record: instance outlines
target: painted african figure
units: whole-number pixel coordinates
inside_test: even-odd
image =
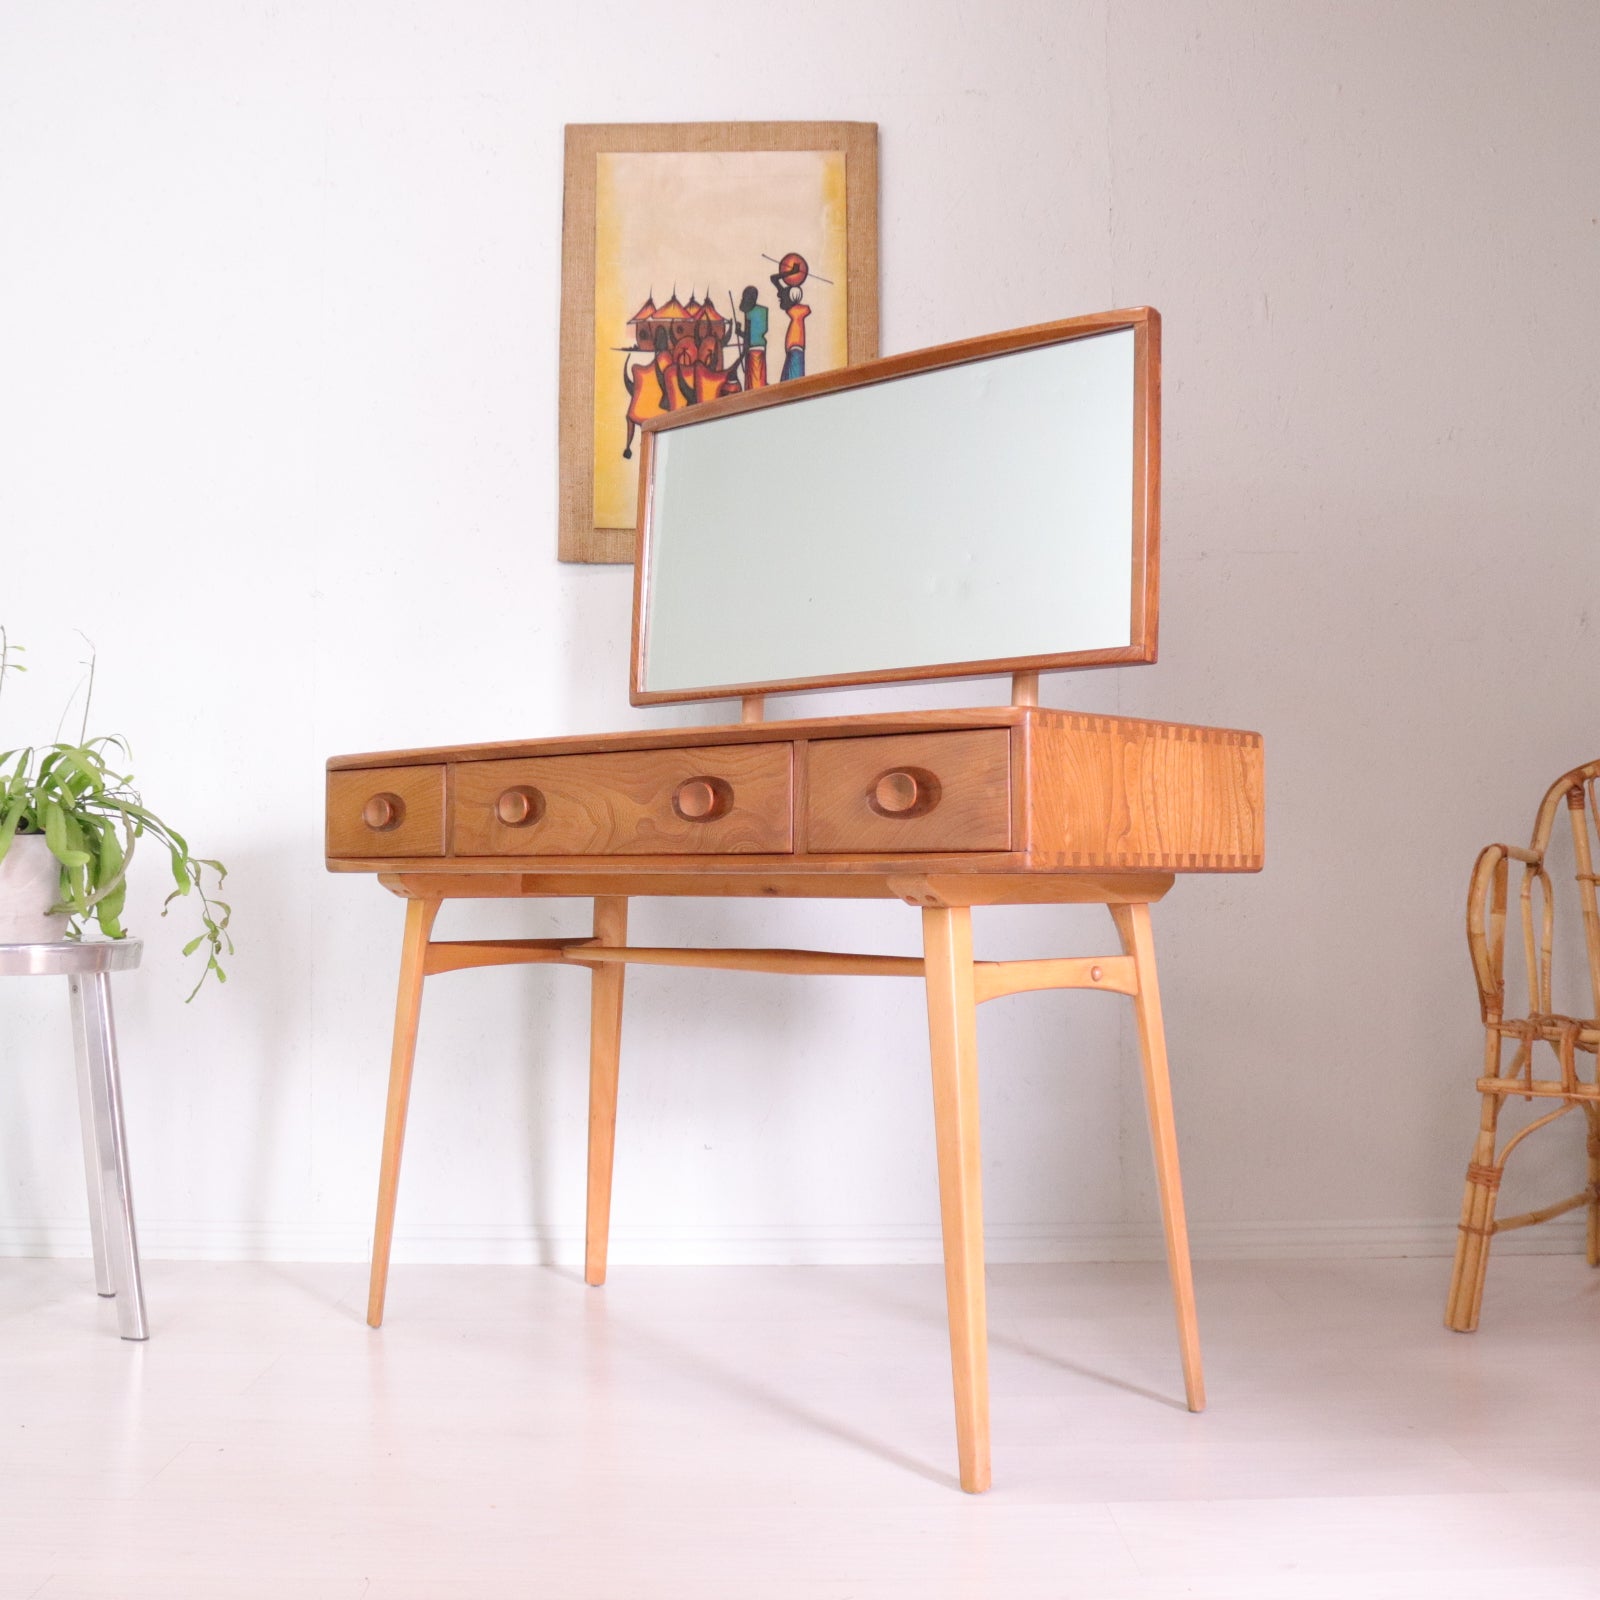
[[[741,297],[739,308],[744,315],[742,339],[744,353],[742,359],[744,388],[750,390],[767,386],[766,346],[769,314],[767,308],[760,303],[758,291],[754,285],[747,285]]]
[[[785,332],[785,358],[779,381],[786,381],[805,376],[806,319],[811,313],[811,307],[804,303],[803,286],[809,274],[809,268],[804,256],[789,251],[778,264],[779,270],[769,278],[777,291],[779,307],[788,316],[788,326]]]
[[[654,334],[653,354],[650,360],[631,365],[627,359],[624,363],[623,380],[629,399],[626,415],[626,442],[622,455],[631,460],[634,436],[638,426],[650,418],[661,414],[668,409],[667,396],[669,385],[675,382],[669,348],[669,336],[665,328],[659,328]]]

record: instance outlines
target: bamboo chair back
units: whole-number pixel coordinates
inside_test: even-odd
[[[1557,815],[1565,804],[1572,836],[1576,879],[1592,1007],[1591,1018],[1600,1018],[1600,907],[1594,866],[1600,834],[1596,790],[1600,769],[1599,759],[1568,772],[1551,785],[1540,804],[1528,849],[1498,843],[1485,848],[1477,859],[1469,890],[1468,937],[1484,1023],[1494,1025],[1505,1017],[1505,952],[1510,863],[1516,860],[1522,868],[1518,897],[1529,1017],[1552,1017],[1552,956],[1554,929],[1554,898],[1546,860]]]
[[[1490,1239],[1500,1233],[1545,1222],[1579,1208],[1587,1210],[1586,1256],[1590,1266],[1600,1266],[1600,1083],[1594,1070],[1580,1076],[1579,1061],[1600,1057],[1600,911],[1594,867],[1598,826],[1596,792],[1600,760],[1568,771],[1549,788],[1540,804],[1528,849],[1497,843],[1480,852],[1470,882],[1467,912],[1468,939],[1486,1034],[1478,1137],[1467,1170],[1455,1264],[1446,1309],[1446,1326],[1468,1333],[1478,1326]],[[1512,1217],[1496,1216],[1497,1197],[1508,1156],[1533,1134],[1575,1110],[1582,1110],[1588,1126],[1588,1184],[1567,1198]],[[1556,1012],[1552,1003],[1554,902],[1547,858],[1558,814],[1564,805],[1568,815],[1590,993],[1590,1015],[1584,1019]],[[1527,992],[1526,1014],[1507,1016],[1505,964],[1511,862],[1521,864],[1518,903]],[[1555,1105],[1501,1143],[1498,1138],[1499,1110],[1510,1096]],[[1535,1061],[1540,1043],[1549,1046],[1557,1061],[1555,1076],[1538,1076]],[[1509,1063],[1503,1057],[1508,1041],[1516,1046]]]

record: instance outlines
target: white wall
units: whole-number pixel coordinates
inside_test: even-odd
[[[84,629],[101,650],[96,722],[132,738],[149,799],[231,866],[240,948],[227,989],[182,1007],[181,930],[158,920],[159,882],[138,885],[130,921],[148,939],[146,970],[119,986],[135,1178],[147,1253],[360,1255],[369,1229],[400,908],[370,881],[320,869],[321,763],[331,752],[692,720],[625,706],[629,573],[553,561],[562,124],[574,121],[820,117],[881,124],[883,341],[887,351],[1117,304],[1156,303],[1167,317],[1163,663],[1049,683],[1051,702],[1262,728],[1269,741],[1269,870],[1260,878],[1183,880],[1158,916],[1192,1210],[1211,1250],[1444,1244],[1472,1123],[1475,1012],[1459,927],[1465,875],[1478,843],[1522,833],[1543,783],[1593,750],[1597,320],[1591,7],[1003,3],[985,8],[670,0],[655,4],[147,4],[0,8],[0,518],[8,553],[0,611],[37,669],[0,707],[0,745],[51,736]],[[922,1013],[915,985],[642,971],[631,974],[615,1214],[617,1259],[924,1258],[937,1240]],[[397,1255],[486,1259],[570,1254],[581,1227],[586,995],[580,974],[537,970],[457,974],[433,984],[424,1020]],[[1104,996],[1034,996],[984,1011],[987,1207],[995,1256],[1148,1249],[1148,1160],[1124,1020]],[[16,982],[0,998],[0,1250],[85,1246],[62,994]],[[640,937],[912,950],[917,919],[906,907],[650,903],[635,912]],[[1101,916],[1036,909],[981,918],[985,954],[1105,948]],[[443,933],[580,930],[583,905],[449,908]],[[641,71],[619,42],[684,26],[706,43],[703,70]],[[998,698],[998,684],[818,701],[852,709]]]

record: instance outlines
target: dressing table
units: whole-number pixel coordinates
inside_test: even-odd
[[[1263,744],[1256,733],[1045,709],[1036,703],[1040,671],[1153,661],[1158,604],[1159,316],[1142,308],[1065,321],[903,355],[714,401],[645,424],[630,698],[635,705],[738,698],[740,722],[344,756],[328,761],[326,856],[331,871],[373,873],[406,907],[367,1321],[381,1324],[418,1020],[426,979],[462,968],[536,962],[588,969],[592,994],[585,1281],[605,1281],[625,968],[630,964],[921,978],[926,986],[960,1484],[975,1493],[990,1483],[975,1011],[980,1002],[1031,990],[1080,987],[1128,997],[1135,1007],[1187,1404],[1202,1410],[1204,1393],[1150,912],[1181,873],[1258,871],[1263,857]],[[628,901],[636,896],[893,898],[920,911],[922,957],[773,949],[639,947],[627,943]],[[973,959],[972,908],[1041,903],[1106,905],[1119,947],[1103,956],[997,962]],[[765,721],[764,696],[823,687],[1004,674],[1013,681],[1010,705]],[[592,897],[593,929],[567,938],[433,940],[432,925],[444,899]]]

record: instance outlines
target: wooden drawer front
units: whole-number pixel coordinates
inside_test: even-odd
[[[999,728],[884,737],[817,741],[807,747],[807,793],[805,847],[808,852],[999,851],[1010,848],[1009,731]]]
[[[453,847],[456,856],[531,856],[538,855],[788,853],[792,848],[791,803],[792,746],[781,743],[464,763],[456,768]]]
[[[337,771],[328,773],[326,840],[327,855],[331,858],[437,857],[445,854],[445,766],[433,765]]]

